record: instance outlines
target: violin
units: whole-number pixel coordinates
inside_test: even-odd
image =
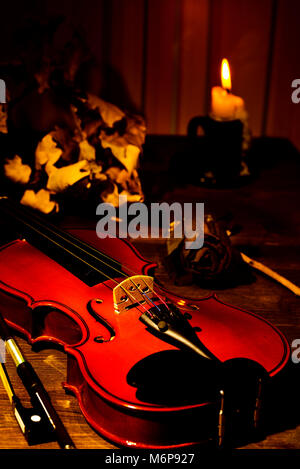
[[[282,333],[262,317],[224,303],[214,295],[196,300],[180,297],[166,290],[153,278],[156,264],[147,260],[125,239],[111,238],[99,239],[94,231],[82,229],[62,230],[34,211],[13,202],[6,198],[0,198],[0,213],[18,233],[17,237],[0,248],[0,305],[8,326],[26,336],[30,344],[46,341],[61,346],[67,355],[67,374],[63,387],[77,396],[82,413],[88,422],[101,436],[119,446],[142,448],[174,448],[211,441],[221,446],[235,433],[253,434],[259,426],[265,387],[285,366],[289,358],[289,346]]]

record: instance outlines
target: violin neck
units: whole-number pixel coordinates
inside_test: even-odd
[[[38,213],[31,209],[20,205],[6,198],[0,198],[0,210],[13,227],[19,238],[24,239],[32,245],[36,247],[90,286],[98,284],[106,280],[118,277],[122,277],[122,265],[117,261],[108,256],[67,232],[52,224]]]

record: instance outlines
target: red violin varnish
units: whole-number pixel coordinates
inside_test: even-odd
[[[289,348],[286,340],[276,328],[260,317],[223,303],[214,296],[197,300],[178,297],[154,284],[152,275],[155,265],[143,259],[133,246],[121,239],[99,239],[94,231],[82,230],[65,232],[48,223],[34,212],[13,204],[4,198],[0,200],[0,210],[17,228],[23,239],[14,240],[0,249],[0,303],[8,325],[25,334],[31,344],[41,341],[54,342],[62,346],[68,357],[67,379],[63,386],[77,395],[82,412],[91,426],[103,436],[116,444],[141,448],[169,448],[200,443],[202,439],[215,437],[221,444],[226,428],[224,412],[229,415],[248,398],[254,427],[257,423],[262,381],[276,375],[285,365],[289,357]]]

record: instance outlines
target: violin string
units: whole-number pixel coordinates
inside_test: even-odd
[[[113,267],[106,263],[102,260],[86,251],[57,232],[51,229],[50,226],[45,224],[44,226],[51,232],[57,236],[68,242],[73,246],[75,246],[79,249],[102,263],[123,276],[125,273]],[[134,285],[139,292],[152,304],[160,311],[160,308],[150,299],[146,293],[139,288],[132,279],[131,277],[127,276],[128,280],[130,280]],[[113,281],[122,288],[124,292],[128,294],[135,300],[134,295],[127,291],[124,286],[121,285],[116,281],[109,276],[105,275],[108,278]],[[39,217],[36,216],[35,222],[43,228],[43,223],[40,222]],[[150,287],[144,279],[143,281],[149,290],[151,290],[155,294],[154,290]],[[70,234],[70,237],[77,241],[78,239]],[[146,310],[142,303],[138,301],[138,304],[142,306]],[[98,251],[89,245],[94,251],[98,253]],[[109,259],[110,258],[102,253],[100,254]],[[55,244],[59,245],[63,249],[65,248],[57,243]],[[92,266],[91,266],[94,270],[98,270]],[[85,244],[83,241],[82,243],[84,246]],[[52,239],[47,237],[47,239]],[[164,302],[162,298],[160,299]],[[69,252],[71,251],[66,250]]]
[[[158,305],[153,302],[146,294],[146,293],[141,290],[140,289],[136,283],[135,285],[135,283],[131,277],[129,277],[129,280],[134,284],[138,291],[140,291],[147,300],[151,303],[161,312],[161,310]],[[143,280],[143,281],[146,285],[149,290],[150,290],[155,294],[154,290],[150,287],[144,279]]]
[[[83,262],[91,268],[115,283],[116,283],[116,285],[121,287],[126,294],[130,297],[132,297],[135,302],[137,302],[139,306],[143,307],[143,308],[146,312],[147,310],[143,304],[139,301],[137,301],[135,297],[130,293],[132,292],[127,291],[125,287],[109,276],[100,270],[93,266],[83,259],[78,256],[74,253],[58,243],[36,228],[28,223],[25,222],[24,219],[17,217],[15,213],[14,212],[14,217],[25,225],[32,229],[38,233],[42,236],[55,244],[60,248],[64,250],[74,257]],[[105,284],[108,288],[112,289],[109,285]]]
[[[79,249],[99,261],[106,265],[116,272],[124,276],[124,272],[110,265],[105,263],[103,260],[98,257],[93,255],[81,247],[80,248],[80,244],[95,252],[99,255],[99,251],[91,245],[87,245],[85,242],[68,232],[64,231],[62,235],[50,228],[51,224],[46,224],[46,228],[57,236],[77,247]],[[140,275],[123,262],[121,266],[124,266],[128,272],[130,272],[135,275]],[[105,257],[108,261],[112,261],[116,263],[118,262],[114,259],[102,252],[101,251],[101,256]],[[159,294],[156,292],[144,281],[147,287],[155,294],[159,297]],[[32,214],[37,221],[38,221],[41,226],[43,226],[38,216],[34,214]],[[66,238],[66,236],[76,241],[77,244]],[[126,276],[130,279],[129,275]],[[160,298],[162,301],[164,299]]]
[[[161,295],[159,294],[143,279],[144,282],[150,291],[159,298],[164,305],[168,308],[169,308],[167,304]],[[142,294],[147,297],[147,299],[159,309],[157,305],[146,295],[145,294],[134,282],[131,277],[127,276],[131,281]],[[128,271],[135,275],[139,275],[137,271],[132,270],[129,266],[123,263],[122,264],[126,269]],[[68,236],[72,238],[78,242],[78,240],[81,244],[86,245],[83,241],[77,238],[70,233],[66,232],[67,236]],[[89,248],[97,253],[100,252],[92,246],[93,245],[88,245],[88,249]],[[100,254],[109,260],[114,260],[104,253]],[[121,271],[114,267],[112,267],[112,269],[119,273],[123,274],[125,273]],[[89,252],[88,254],[97,259],[98,259],[96,256],[92,256]],[[99,260],[102,262],[104,261]]]
[[[82,248],[80,245],[73,242],[65,237],[65,234],[70,238],[74,239],[78,244],[78,242],[84,246],[87,244],[72,235],[72,234],[64,232],[64,236],[52,229],[50,224],[44,224],[37,215],[33,214],[26,214],[30,217],[34,218],[36,223],[38,223],[41,227],[45,226],[44,227],[51,232],[65,241],[69,242],[73,246],[77,247],[80,250],[84,252],[102,263],[116,272],[121,274],[123,277],[124,273],[115,267],[108,264],[98,257],[93,255],[89,252]],[[168,306],[162,297],[144,280],[143,280],[149,290],[161,300],[168,309]],[[153,304],[159,309],[159,307],[154,303],[151,300],[132,280],[128,274],[127,276],[135,286],[138,290],[143,295]],[[130,268],[124,264],[125,269],[138,276],[138,273],[134,271]],[[118,262],[106,255],[105,253],[101,253],[101,256],[105,257],[105,258],[114,262]],[[100,253],[92,246],[88,244],[88,248],[89,248],[98,253]]]
[[[16,216],[14,212],[14,217],[18,220],[44,237],[55,244],[59,247],[78,259],[83,262],[91,268],[115,283],[116,285],[121,287],[125,293],[141,306],[146,312],[147,310],[143,304],[134,297],[134,295],[118,282],[100,270],[93,266],[83,259],[74,253],[55,241],[44,233],[35,228],[35,227],[24,221],[24,212],[23,215],[23,219]],[[106,263],[102,260],[86,251],[79,246],[67,239],[50,228],[48,225],[41,223],[37,216],[38,222],[35,219],[35,222],[43,228],[43,227],[69,243],[102,263],[112,269],[124,276],[124,272],[121,271],[113,267]],[[137,286],[129,276],[126,277],[130,280],[135,286],[140,293],[153,305],[160,311],[160,309],[148,296],[148,295]],[[145,280],[143,280],[148,289],[158,296],[164,304],[168,307],[164,300],[157,294]],[[78,239],[70,235],[73,239],[77,240]],[[104,285],[111,289],[110,285]],[[27,214],[30,219],[31,214]],[[96,249],[92,248],[94,251],[98,252]],[[111,259],[107,256],[104,256],[109,259]]]
[[[150,302],[160,310],[160,308],[142,291],[129,275],[128,274],[128,278],[134,285],[141,294],[145,296],[148,300]],[[161,300],[168,309],[168,306],[164,300],[161,295],[159,295],[143,278],[143,281],[149,290]],[[82,241],[71,234],[67,232],[66,234],[71,238],[78,242],[78,241],[85,246],[87,244]],[[130,268],[125,263],[121,264],[130,272],[134,274],[134,275],[138,275],[138,273]],[[114,267],[111,267],[112,269],[121,274],[124,275],[124,272],[123,272],[118,269]],[[95,252],[98,253],[99,251],[89,244],[88,247],[89,248]],[[112,259],[104,253],[101,252],[101,255],[105,257],[106,259],[111,260],[115,261]],[[98,260],[98,257],[94,256],[90,253],[81,248],[80,249],[87,253],[91,256]],[[74,243],[71,243],[77,247],[80,247]],[[105,262],[100,259],[99,260],[104,263]],[[67,239],[65,238],[63,237],[63,239]]]
[[[123,276],[124,276],[124,272],[122,272],[113,267],[106,263],[101,259],[89,254],[88,251],[83,250],[80,246],[76,246],[76,244],[67,239],[52,229],[51,230],[50,225],[43,224],[37,216],[36,215],[34,222],[40,226],[41,228],[45,228],[49,231],[53,233],[55,235],[61,238],[69,243],[73,246],[75,246],[80,250],[93,257],[104,264],[112,270],[114,270],[121,274]],[[65,247],[56,242],[51,238],[48,237],[43,233],[39,231],[32,226],[25,222],[24,219],[16,217],[16,215],[14,212],[13,216],[23,223],[36,231],[40,234],[48,239],[53,242],[61,248],[72,254],[80,260],[88,264],[88,265],[96,270],[99,270],[89,264],[83,259],[67,250]],[[118,284],[115,280],[110,277],[103,272],[99,271],[101,273],[109,279],[113,281]],[[34,214],[25,214],[30,218]],[[24,218],[24,213],[22,215]]]

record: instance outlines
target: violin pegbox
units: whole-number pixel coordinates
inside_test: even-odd
[[[149,276],[141,275],[136,275],[127,278],[117,285],[113,290],[113,297],[115,312],[118,314],[125,312],[130,309],[138,306],[145,303],[147,299],[153,299],[153,287],[154,281],[153,277]]]

